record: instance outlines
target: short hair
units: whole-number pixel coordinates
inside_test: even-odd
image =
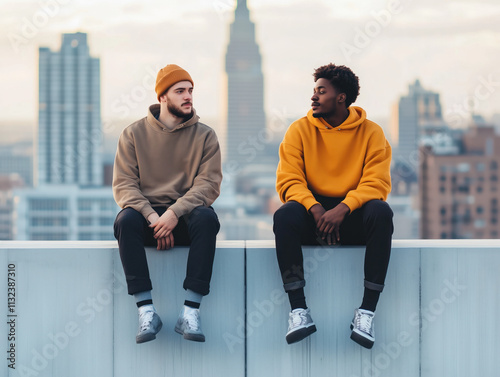
[[[351,69],[342,65],[337,67],[333,62],[315,69],[314,74],[313,74],[315,83],[318,79],[323,78],[329,80],[332,85],[339,91],[346,94],[346,107],[349,107],[353,103],[354,103],[359,93],[360,86],[358,77],[353,73]]]

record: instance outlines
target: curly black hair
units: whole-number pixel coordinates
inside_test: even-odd
[[[346,107],[349,107],[356,99],[359,94],[359,89],[360,89],[358,77],[354,74],[350,68],[342,65],[340,67],[330,62],[330,64],[322,66],[316,69],[313,74],[315,83],[318,79],[323,78],[329,80],[332,85],[339,91],[346,94]]]

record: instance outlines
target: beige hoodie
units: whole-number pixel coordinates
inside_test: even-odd
[[[222,176],[220,149],[215,131],[203,123],[198,122],[199,118],[195,111],[192,118],[172,130],[167,129],[155,116],[159,116],[160,104],[150,106],[147,116],[124,129],[119,139],[114,165],[113,178],[113,192],[115,200],[121,208],[129,207],[138,211],[147,219],[150,214],[154,213],[153,206],[169,207],[179,217],[188,214],[197,206],[210,206],[219,195]]]

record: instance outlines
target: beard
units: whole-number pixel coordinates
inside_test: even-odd
[[[332,113],[314,113],[312,114],[314,118],[324,118],[328,116],[328,115]]]
[[[167,108],[170,113],[175,116],[182,119],[183,121],[184,122],[188,120],[192,117],[194,113],[193,108],[190,113],[187,114],[183,112],[181,108],[177,107],[174,105],[170,103],[167,103]]]

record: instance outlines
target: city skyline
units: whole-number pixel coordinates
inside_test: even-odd
[[[495,64],[500,55],[496,47],[500,41],[500,26],[496,21],[500,11],[500,5],[492,1],[448,1],[441,3],[426,1],[345,1],[340,5],[324,1],[275,1],[248,0],[252,20],[256,25],[256,37],[261,49],[265,82],[265,107],[268,119],[276,114],[283,117],[300,117],[308,110],[313,83],[312,76],[313,69],[330,61],[350,66],[360,78],[361,94],[355,104],[365,108],[370,118],[388,118],[391,107],[406,90],[408,84],[418,78],[424,87],[441,94],[444,118],[456,126],[464,126],[470,109],[489,117],[500,110],[495,105],[500,98],[500,71]],[[60,33],[88,32],[92,55],[101,59],[103,123],[109,120],[127,120],[144,116],[147,106],[155,101],[153,86],[158,68],[174,61],[192,72],[195,83],[194,105],[202,118],[222,122],[225,116],[223,75],[224,57],[236,1],[222,0],[208,2],[196,1],[181,3],[151,1],[146,3],[126,2],[117,7],[110,2],[51,1],[35,3],[3,1],[9,8],[8,16],[3,15],[0,30],[0,49],[2,56],[0,77],[6,88],[0,96],[5,109],[0,116],[0,123],[11,121],[36,121],[37,107],[37,47],[60,48]],[[478,64],[479,56],[488,56],[488,62]]]

